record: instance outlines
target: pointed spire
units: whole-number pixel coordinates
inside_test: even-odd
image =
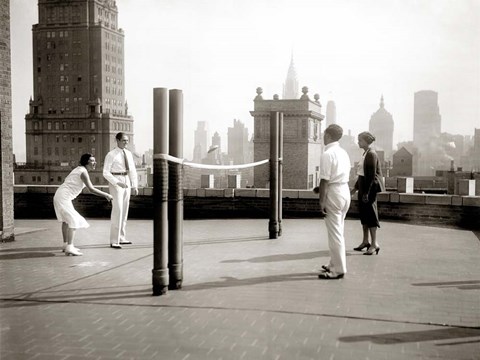
[[[383,94],[381,95],[380,108],[384,108],[384,99]]]
[[[294,64],[293,52],[293,48],[292,50],[291,57],[291,61],[289,67],[286,80],[284,84],[283,95],[283,99],[297,99],[298,97],[298,84],[297,75]]]

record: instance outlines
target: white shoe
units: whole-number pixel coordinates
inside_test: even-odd
[[[68,256],[81,256],[84,254],[80,252],[78,248],[76,248],[72,245],[67,245],[66,249],[65,250],[65,255]]]
[[[62,252],[66,252],[65,251],[68,245],[68,243],[64,242],[63,245]],[[77,248],[73,245],[72,245],[74,248],[78,250],[78,248]]]

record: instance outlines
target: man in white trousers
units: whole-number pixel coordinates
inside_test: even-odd
[[[324,131],[324,141],[325,147],[324,152],[321,157],[319,195],[320,210],[325,216],[325,222],[328,234],[328,241],[330,256],[330,261],[328,265],[323,265],[321,269],[325,270],[319,274],[319,279],[338,279],[343,278],[347,271],[346,266],[346,255],[344,233],[344,222],[351,200],[349,187],[348,183],[349,179],[351,166],[349,157],[346,151],[340,147],[338,140],[343,136],[343,129],[336,124],[332,124]]]
[[[103,168],[103,176],[109,183],[110,194],[113,198],[112,203],[111,221],[110,242],[111,247],[117,249],[121,249],[124,244],[132,244],[132,242],[126,240],[126,224],[128,215],[130,196],[132,192],[134,196],[138,194],[138,185],[137,174],[132,153],[126,148],[129,142],[129,137],[125,133],[119,132],[116,136],[117,147],[112,150],[106,155]]]

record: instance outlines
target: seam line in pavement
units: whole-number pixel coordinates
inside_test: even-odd
[[[430,322],[425,322],[407,321],[388,319],[374,318],[355,316],[343,315],[339,315],[323,313],[301,312],[281,310],[247,308],[233,308],[214,306],[170,305],[160,304],[156,305],[144,304],[130,304],[110,302],[106,303],[102,302],[88,301],[69,301],[47,300],[38,300],[18,299],[0,298],[0,301],[5,301],[41,303],[52,303],[75,304],[106,305],[104,306],[133,306],[144,307],[167,308],[192,309],[204,309],[231,311],[233,310],[240,311],[263,312],[290,315],[294,315],[315,316],[332,318],[356,320],[385,322],[390,323],[407,324],[428,326],[469,329],[480,330],[480,326],[473,326],[459,325]]]

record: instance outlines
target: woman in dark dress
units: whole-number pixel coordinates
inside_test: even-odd
[[[358,146],[364,150],[363,158],[358,165],[357,173],[358,177],[354,188],[352,194],[358,190],[358,201],[360,218],[363,230],[363,240],[361,244],[353,249],[357,251],[362,251],[365,247],[367,250],[363,255],[369,255],[378,254],[380,249],[376,237],[376,230],[380,227],[377,206],[377,193],[385,190],[384,189],[382,174],[379,159],[377,154],[371,146],[375,138],[370,132],[363,132],[358,135]],[[371,244],[369,241],[369,233],[371,238]]]

